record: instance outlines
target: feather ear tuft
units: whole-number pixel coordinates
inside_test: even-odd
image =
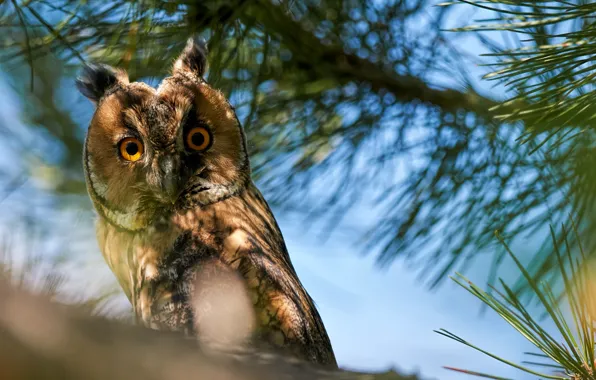
[[[96,104],[107,92],[107,91],[119,85],[124,85],[128,83],[128,75],[122,70],[116,69],[110,66],[102,64],[89,64],[84,67],[81,76],[78,77],[76,81],[76,85],[78,89],[82,94]]]
[[[173,75],[183,72],[189,72],[194,75],[202,78],[207,69],[207,57],[208,51],[206,41],[200,37],[192,38],[191,36],[188,40],[185,48],[175,63],[172,71]]]

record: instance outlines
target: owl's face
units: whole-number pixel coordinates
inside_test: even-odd
[[[144,228],[159,215],[195,205],[205,205],[222,200],[237,193],[245,186],[250,174],[244,134],[233,109],[223,95],[209,86],[203,79],[206,63],[205,47],[190,39],[187,47],[174,65],[171,76],[164,79],[157,89],[140,82],[129,83],[126,73],[107,66],[88,66],[77,84],[82,93],[96,103],[97,107],[88,131],[85,147],[84,161],[88,190],[99,214],[122,228],[134,230]]]

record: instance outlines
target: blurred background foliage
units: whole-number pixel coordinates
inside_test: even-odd
[[[312,0],[144,1],[0,0],[1,83],[0,132],[0,199],[11,196],[11,202],[4,202],[2,221],[13,227],[44,221],[39,234],[59,248],[77,232],[71,227],[87,217],[91,209],[86,193],[81,164],[82,145],[91,110],[71,84],[85,61],[102,62],[127,69],[131,79],[156,84],[165,74],[191,34],[204,35],[211,53],[208,81],[229,96],[247,132],[255,177],[270,202],[279,208],[321,222],[327,232],[342,218],[358,217],[349,212],[354,205],[365,203],[381,215],[369,231],[362,231],[362,251],[376,253],[380,265],[389,265],[396,259],[407,260],[429,286],[437,286],[454,270],[465,270],[482,250],[492,252],[495,272],[506,255],[493,238],[495,229],[508,239],[531,235],[551,224],[560,224],[572,214],[579,224],[586,251],[594,251],[594,208],[596,155],[593,130],[596,101],[593,85],[596,5],[588,1],[465,1],[441,4],[431,0]],[[556,275],[552,245],[548,239],[543,248],[531,261],[531,273],[538,278]],[[501,90],[489,94],[475,87],[479,71],[498,83]],[[469,17],[459,20],[461,6],[487,18],[472,26]],[[482,58],[465,50],[470,41],[493,53]],[[56,248],[59,258],[69,254]],[[92,232],[80,239],[93,240]]]

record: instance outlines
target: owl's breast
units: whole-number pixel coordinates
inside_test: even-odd
[[[150,325],[154,317],[171,298],[186,298],[190,290],[188,285],[194,269],[200,266],[201,261],[214,258],[234,268],[234,254],[241,251],[246,241],[246,234],[239,230],[234,231],[231,227],[224,227],[223,222],[215,219],[213,213],[193,211],[173,215],[166,221],[143,230],[133,232],[120,229],[103,219],[99,220],[96,228],[97,238],[102,254],[131,303],[135,312],[146,324]]]
[[[175,242],[184,232],[174,224],[153,226],[141,231],[132,232],[120,229],[111,224],[105,220],[100,219],[97,224],[96,229],[97,238],[102,255],[117,278],[126,295],[134,306],[138,295],[139,289],[159,276],[160,268],[165,256],[171,252]]]
[[[173,215],[167,223],[159,227],[152,227],[142,232],[131,233],[120,231],[105,222],[98,225],[98,238],[106,260],[116,275],[132,304],[138,319],[148,327],[196,333],[196,325],[206,310],[192,310],[192,296],[196,293],[194,276],[206,263],[215,261],[237,272],[244,279],[249,303],[253,305],[257,324],[255,336],[276,346],[290,349],[294,354],[317,363],[334,365],[335,360],[328,336],[312,300],[300,282],[291,264],[283,239],[273,216],[259,194],[246,198],[241,197],[217,204],[212,207],[198,208]]]

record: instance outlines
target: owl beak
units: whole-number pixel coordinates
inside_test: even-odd
[[[161,192],[164,197],[170,203],[174,204],[178,198],[180,194],[180,177],[173,157],[162,157],[159,163],[160,168],[161,172]]]
[[[167,198],[167,200],[173,204],[175,203],[180,193],[178,183],[172,176],[168,176],[163,179],[162,184],[162,190],[164,194]]]

